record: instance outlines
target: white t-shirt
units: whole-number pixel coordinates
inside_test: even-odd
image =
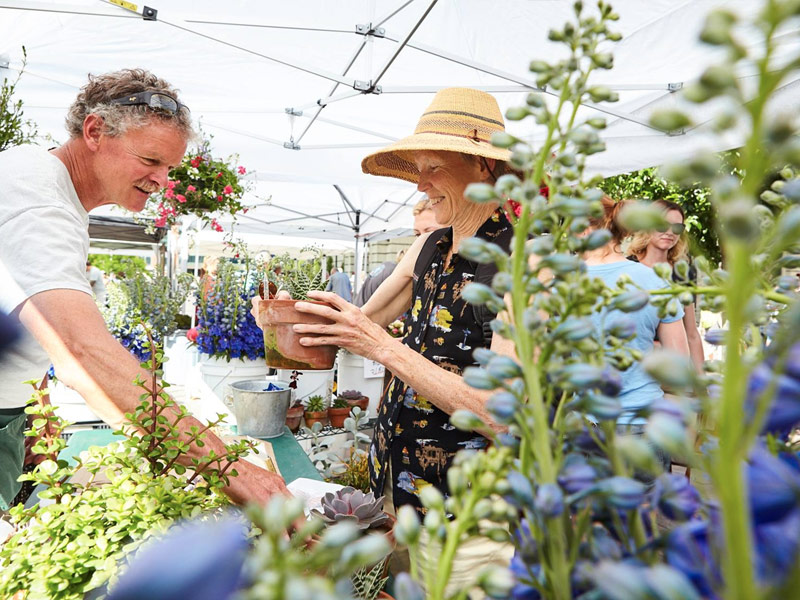
[[[81,204],[65,165],[56,157],[39,146],[26,145],[12,148],[0,153],[0,310],[10,315],[27,299],[40,292],[56,289],[70,289],[92,294],[86,275],[85,266],[89,245],[88,214]],[[22,381],[42,378],[51,361],[41,347],[22,327],[23,338],[0,356],[0,408],[23,407],[31,396],[32,388]]]

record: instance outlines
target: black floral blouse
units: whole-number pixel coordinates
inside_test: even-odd
[[[480,449],[487,446],[488,440],[479,434],[459,431],[449,423],[449,415],[421,396],[411,387],[395,377],[389,386],[379,412],[369,456],[370,484],[377,495],[384,491],[386,464],[391,459],[392,489],[395,508],[410,503],[420,512],[424,512],[418,497],[423,486],[433,485],[447,495],[446,473],[457,451],[467,448]],[[453,254],[448,269],[443,267],[452,242],[452,228],[439,239],[432,264],[424,275],[422,284],[415,285],[414,297],[406,322],[406,333],[402,342],[440,367],[460,375],[464,368],[476,364],[472,356],[474,349],[485,345],[482,328],[476,319],[472,307],[461,296],[463,288],[474,279],[478,264]],[[492,240],[511,226],[504,213],[498,209],[478,230],[476,237]]]

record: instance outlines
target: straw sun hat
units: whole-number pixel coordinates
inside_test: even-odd
[[[468,88],[447,88],[438,92],[430,105],[420,119],[413,135],[406,137],[362,159],[362,172],[370,174],[398,178],[417,183],[419,178],[419,173],[413,161],[414,151],[452,151],[505,161],[509,160],[511,154],[510,150],[494,147],[491,143],[491,134],[504,131],[503,117],[495,98],[488,93]]]

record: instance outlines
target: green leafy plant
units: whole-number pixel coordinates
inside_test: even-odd
[[[307,300],[309,291],[321,291],[325,289],[327,281],[324,277],[323,268],[323,256],[320,248],[305,247],[300,252],[313,254],[312,258],[291,258],[288,253],[274,257],[266,265],[267,278],[275,285],[278,291],[287,291],[294,300]]]
[[[32,120],[24,118],[23,107],[23,102],[20,98],[16,103],[13,99],[16,87],[23,73],[27,60],[26,47],[22,46],[23,58],[22,67],[15,80],[4,79],[0,86],[0,152],[11,147],[29,143],[33,141],[37,135],[36,125]]]
[[[384,588],[388,580],[388,576],[385,575],[387,559],[384,559],[371,568],[363,567],[355,571],[351,577],[354,594],[359,600],[375,600]]]
[[[391,547],[385,535],[373,533],[368,535],[351,523],[341,523],[326,527],[321,518],[311,518],[298,529],[292,527],[303,515],[303,501],[277,497],[270,500],[265,508],[252,506],[246,511],[259,534],[247,559],[244,571],[250,575],[250,584],[236,596],[248,600],[311,598],[323,600],[337,600],[350,597],[351,576],[355,570],[380,561],[389,554]],[[308,540],[315,536],[319,536],[312,544]]]
[[[350,406],[348,403],[346,398],[339,394],[333,401],[331,408],[338,409],[349,408]]]
[[[123,279],[109,282],[107,288],[107,306],[103,308],[103,315],[109,330],[140,361],[149,360],[150,354],[149,332],[159,344],[178,327],[177,316],[183,303],[194,286],[194,279],[189,273],[179,274],[175,281],[166,276],[135,270]]]
[[[144,258],[136,256],[124,256],[112,254],[89,254],[88,259],[92,264],[108,275],[114,275],[121,279],[138,273],[147,271],[147,264]]]
[[[307,400],[305,406],[307,412],[321,412],[325,411],[324,398],[320,395],[311,395]]]
[[[188,439],[180,438],[177,424],[188,415],[185,407],[176,405],[158,382],[159,371],[156,367],[164,358],[151,339],[153,359],[143,365],[151,372],[148,381],[136,381],[143,390],[142,403],[126,416],[126,424],[116,435],[131,435],[104,447],[91,447],[71,464],[63,454],[67,444],[60,436],[66,424],[54,416],[52,406],[43,403],[41,391],[36,393],[26,411],[35,416],[33,427],[26,435],[38,438],[31,450],[45,459],[31,472],[21,477],[44,488],[38,494],[40,502],[29,508],[17,504],[10,512],[17,531],[0,549],[0,596],[9,598],[20,591],[29,598],[80,599],[88,592],[114,583],[123,567],[123,559],[150,537],[167,529],[174,521],[202,515],[211,518],[230,501],[220,491],[236,474],[235,463],[253,448],[250,443],[242,442],[228,445],[224,454],[186,460],[186,453],[191,444],[202,446],[206,431],[221,421],[221,417],[201,428],[193,428]]]

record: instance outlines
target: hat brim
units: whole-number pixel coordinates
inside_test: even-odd
[[[419,133],[404,138],[364,158],[361,164],[364,173],[380,176],[399,178],[417,184],[419,180],[419,173],[413,161],[414,153],[420,151],[446,151],[463,153],[507,162],[511,156],[511,150],[495,147],[489,142],[459,136],[440,133]]]

